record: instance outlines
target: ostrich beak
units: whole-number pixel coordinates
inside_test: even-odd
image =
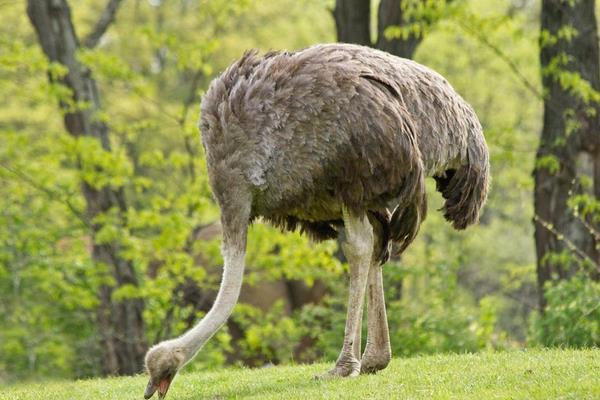
[[[166,395],[172,380],[172,376],[168,376],[161,379],[158,384],[155,384],[152,379],[150,379],[145,390],[144,398],[149,400],[158,389],[158,393],[159,399],[163,399]]]
[[[152,379],[150,379],[145,390],[144,397],[146,399],[150,399],[153,395],[158,387],[158,386],[154,384]]]

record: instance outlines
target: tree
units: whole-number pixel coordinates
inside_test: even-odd
[[[370,37],[371,7],[371,0],[337,0],[333,12],[336,25],[337,38],[339,42],[354,43],[374,47],[404,58],[412,58],[417,47],[423,38],[423,31],[434,24],[440,18],[440,12],[450,0],[438,0],[434,1],[422,0],[381,0],[379,4],[377,23],[377,38],[373,42]],[[392,34],[386,34],[388,29],[393,29]]]
[[[537,259],[537,279],[540,292],[539,306],[543,310],[546,305],[544,290],[547,282],[568,279],[579,270],[579,261],[592,268],[592,277],[600,278],[599,266],[600,258],[596,243],[592,217],[584,209],[600,198],[600,67],[597,26],[594,0],[544,0],[541,11],[540,54],[542,81],[545,92],[543,127],[539,147],[536,155],[534,204],[535,208],[535,236]]]
[[[109,182],[100,183],[84,178],[81,183],[81,190],[86,202],[86,223],[90,228],[93,260],[98,267],[106,268],[115,283],[108,281],[101,286],[98,295],[97,323],[103,351],[103,371],[108,374],[134,374],[141,369],[146,348],[143,318],[144,302],[139,298],[131,298],[115,301],[111,298],[114,289],[127,285],[138,287],[138,281],[132,262],[122,257],[120,244],[117,239],[100,240],[98,235],[103,226],[99,219],[113,213],[123,227],[127,204],[123,187]],[[51,83],[63,85],[68,88],[69,94],[60,98],[59,102],[66,130],[75,138],[87,138],[96,142],[106,154],[112,152],[108,126],[96,116],[101,109],[100,98],[96,83],[89,69],[78,60],[77,54],[81,46],[71,19],[70,7],[66,0],[29,0],[27,10],[28,15],[36,33],[41,46],[49,61],[67,67],[65,72],[53,66],[47,75]],[[121,0],[110,0],[92,33],[83,42],[93,48],[114,19]],[[86,154],[82,154],[78,163],[80,168],[90,168],[100,173],[103,167],[86,158]]]

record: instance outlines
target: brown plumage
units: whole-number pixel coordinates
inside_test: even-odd
[[[412,242],[426,213],[425,176],[433,176],[445,200],[444,216],[459,230],[477,221],[488,190],[488,153],[479,122],[472,109],[439,74],[417,63],[361,46],[341,44],[315,46],[295,53],[275,52],[260,56],[254,51],[248,52],[211,83],[202,103],[201,128],[210,183],[221,210],[224,268],[220,289],[212,308],[200,322],[181,337],[162,342],[150,349],[146,357],[146,367],[151,376],[144,397],[149,398],[157,391],[164,397],[177,371],[190,360],[229,317],[238,298],[243,279],[247,229],[252,220],[261,217],[284,229],[300,229],[319,241],[340,236],[341,247],[349,263],[350,287],[343,348],[334,368],[322,377],[355,376],[360,373],[371,373],[386,367],[391,357],[381,267],[389,255],[389,242],[393,241],[400,253]],[[360,355],[360,331],[364,299],[368,291],[368,338],[364,354]]]
[[[271,52],[261,57],[254,51],[248,52],[213,82],[203,100],[201,126],[209,171],[217,196],[227,169],[238,169],[251,193],[252,201],[251,219],[260,216],[282,228],[292,230],[298,227],[316,239],[336,238],[343,203],[352,210],[383,210],[389,205],[396,206],[390,221],[391,238],[402,252],[413,240],[426,213],[424,176],[434,176],[445,199],[444,216],[459,230],[476,221],[487,194],[488,182],[488,155],[480,124],[473,110],[440,75],[418,63],[365,47],[345,44],[315,46],[299,52]]]

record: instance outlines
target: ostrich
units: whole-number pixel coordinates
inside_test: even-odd
[[[347,44],[315,45],[299,52],[271,52],[259,57],[256,51],[248,51],[212,82],[202,101],[200,126],[210,184],[221,211],[224,267],[220,288],[212,308],[200,322],[180,337],[159,343],[148,351],[145,361],[150,378],[145,394],[148,399],[158,390],[160,399],[164,397],[174,376],[227,320],[238,298],[242,283],[248,225],[260,217],[285,230],[299,229],[316,240],[338,238],[350,269],[348,308],[342,348],[335,367],[320,377],[346,377],[382,370],[390,362],[391,354],[384,298],[381,266],[388,258],[393,244],[400,254],[414,239],[426,213],[425,176],[433,177],[445,201],[442,210],[446,219],[458,230],[477,221],[488,190],[488,152],[480,124],[473,110],[439,74],[417,63],[366,47]],[[364,299],[368,292],[366,348],[361,356],[360,331]]]

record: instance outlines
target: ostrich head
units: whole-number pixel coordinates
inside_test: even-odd
[[[180,368],[185,364],[186,360],[184,349],[171,341],[167,341],[158,344],[149,350],[145,358],[145,365],[150,378],[143,397],[148,400],[158,389],[160,399],[164,398],[174,377]]]

